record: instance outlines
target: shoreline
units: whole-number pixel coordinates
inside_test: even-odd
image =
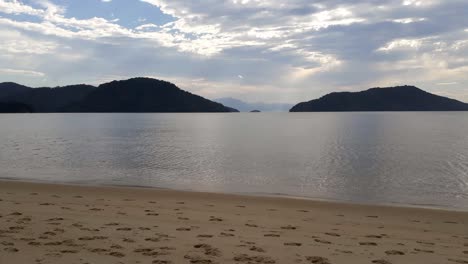
[[[25,179],[5,178],[0,178],[0,185],[4,182],[23,183],[59,186],[84,187],[95,188],[119,188],[142,189],[160,191],[169,191],[189,193],[195,193],[221,195],[230,195],[244,197],[273,198],[286,199],[301,200],[313,202],[360,206],[380,207],[399,208],[417,209],[468,213],[468,208],[454,207],[445,207],[441,205],[431,204],[416,204],[392,202],[384,203],[371,203],[359,202],[348,200],[338,200],[315,197],[299,196],[278,193],[274,194],[262,193],[222,192],[201,191],[188,189],[175,189],[171,188],[139,185],[99,184],[74,183],[57,181],[55,182]]]
[[[154,264],[195,263],[201,264],[220,263],[255,264],[292,263],[350,264],[367,263],[387,264],[410,263],[468,263],[468,212],[463,212],[418,208],[366,205],[274,197],[180,191],[165,189],[130,187],[101,187],[8,181],[0,181],[0,263],[150,263]]]

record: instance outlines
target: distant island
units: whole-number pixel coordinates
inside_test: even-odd
[[[249,112],[252,110],[258,110],[264,112],[287,112],[294,104],[280,103],[272,103],[256,102],[252,103],[243,101],[235,98],[227,97],[221,98],[215,99],[212,101],[218,102],[226,106],[232,107],[242,112]]]
[[[83,84],[52,88],[33,88],[9,82],[0,83],[0,102],[5,112],[25,112],[25,111],[41,113],[62,112],[238,112],[238,110],[182,90],[172,83],[160,80],[148,78],[133,78],[128,80],[116,81],[102,84],[97,87]]]
[[[397,87],[377,88],[372,88],[365,91],[355,92],[336,92],[328,94],[318,99],[300,103],[291,108],[289,112],[333,112],[356,111],[468,111],[468,104],[452,99],[432,94],[422,90],[414,86],[395,86]]]

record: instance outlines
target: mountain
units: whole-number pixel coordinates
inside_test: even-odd
[[[20,102],[31,106],[35,112],[56,112],[65,107],[75,102],[79,101],[97,87],[81,84],[83,85],[74,85],[52,88],[31,88],[23,92],[12,95],[0,100],[15,102]]]
[[[26,104],[11,102],[7,102],[3,103],[0,103],[0,113],[29,113],[33,112],[33,111],[30,106],[26,105]]]
[[[127,80],[119,81],[114,81],[100,85],[88,94],[81,100],[62,109],[67,112],[231,112],[236,109],[227,108],[223,105],[185,91],[180,89],[174,84],[165,81],[147,78],[135,78]]]
[[[300,103],[291,108],[290,112],[313,112],[368,111],[468,111],[468,104],[452,99],[432,94],[413,86],[395,86],[397,87],[379,88],[372,88],[368,90],[359,92],[337,92],[328,94],[318,99]]]
[[[264,103],[260,102],[252,103],[229,97],[225,97],[227,98],[222,98],[214,99],[214,101],[218,102],[224,105],[232,107],[242,112],[248,112],[255,109],[259,110],[263,112],[279,112],[283,111],[286,112],[293,106],[292,104],[274,103]]]
[[[171,83],[159,80],[147,78],[134,78],[128,80],[106,83],[96,87],[89,85],[74,85],[52,88],[45,87],[39,88],[32,88],[10,82],[0,83],[0,103],[4,104],[5,109],[13,107],[12,102],[26,105],[32,112],[239,112],[237,110],[209,100],[182,90]]]
[[[15,83],[11,82],[3,82],[5,83],[0,83],[0,100],[3,98],[11,96],[31,90],[32,88]]]

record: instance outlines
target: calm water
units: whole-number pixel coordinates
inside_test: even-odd
[[[87,184],[151,186],[202,191],[286,195],[367,203],[396,203],[410,205],[453,207],[468,209],[468,112],[449,113],[439,112],[414,113],[312,113],[210,114],[66,114],[0,115],[0,178],[6,178]]]

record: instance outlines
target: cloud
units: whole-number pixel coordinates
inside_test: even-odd
[[[42,77],[45,75],[44,73],[35,71],[18,69],[0,68],[0,73],[2,73],[8,75],[22,75],[34,77]]]
[[[171,22],[159,24],[142,15],[134,18],[135,26],[119,24],[119,17],[105,17],[83,14],[78,17],[71,16],[66,1],[59,2],[40,0],[31,3],[14,0],[0,0],[0,68],[26,69],[43,73],[46,83],[53,85],[75,82],[92,82],[112,76],[160,76],[184,85],[186,89],[220,97],[236,95],[240,97],[255,96],[255,100],[296,102],[316,97],[335,90],[354,90],[377,86],[410,83],[435,92],[453,94],[460,98],[468,98],[465,87],[468,83],[468,26],[463,12],[468,6],[465,0],[412,0],[326,0],[309,1],[305,0],[278,1],[268,0],[217,0],[195,1],[171,0],[142,0],[138,1],[173,18]],[[124,7],[129,9],[134,3],[128,1]],[[37,78],[23,79],[36,84]],[[439,83],[455,83],[448,86]],[[114,1],[108,7],[118,3]]]

